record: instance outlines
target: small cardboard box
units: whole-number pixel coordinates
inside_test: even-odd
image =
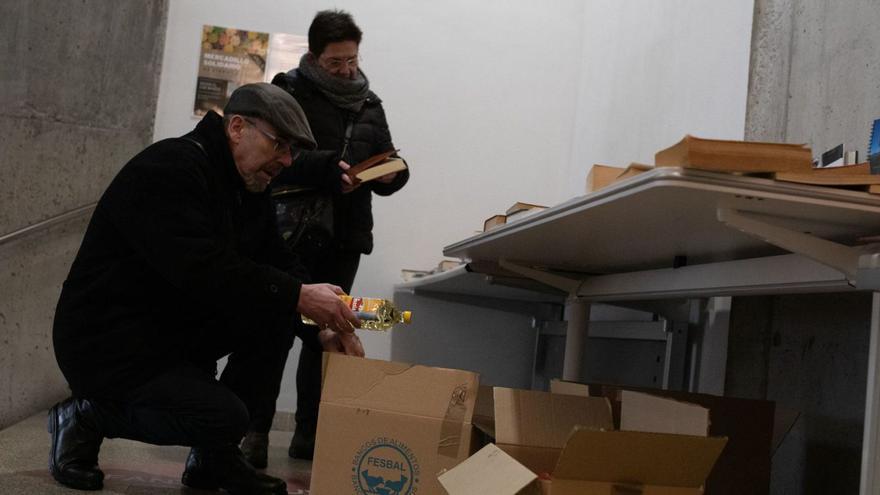
[[[311,481],[311,492],[319,495],[356,494],[395,495],[402,494],[439,495],[445,493],[437,480],[437,474],[458,464],[470,454],[472,430],[471,422],[478,385],[477,373],[360,358],[328,353],[324,362],[322,393]]]
[[[702,486],[727,441],[725,437],[705,437],[709,420],[708,410],[697,405],[626,391],[622,398],[622,410],[627,426],[638,431],[615,431],[610,429],[610,405],[605,398],[579,397],[592,400],[575,407],[560,394],[503,390],[496,389],[496,430],[499,440],[518,443],[499,444],[496,448],[487,447],[439,478],[450,495],[521,495],[535,493],[539,486],[543,495],[698,495],[703,493]],[[556,449],[563,426],[574,421],[594,428],[577,426],[567,434],[562,449]],[[687,434],[644,431],[651,428]],[[529,467],[533,477],[525,476],[522,467]],[[594,429],[601,424],[608,429]],[[552,458],[554,464],[545,469]]]
[[[664,397],[701,406],[709,411],[709,436],[728,436],[729,441],[705,485],[706,495],[735,495],[746,493],[757,495],[768,494],[770,489],[771,459],[775,443],[779,442],[796,417],[791,417],[783,424],[776,424],[775,405],[772,401],[734,398],[687,392],[637,388],[612,385],[584,384],[552,380],[550,386],[552,392],[576,395],[607,397],[611,401],[616,427],[624,430],[631,429],[621,422],[621,398],[624,390],[640,391],[653,396]],[[649,405],[642,407],[630,407],[629,411],[649,410],[655,418],[661,416]]]

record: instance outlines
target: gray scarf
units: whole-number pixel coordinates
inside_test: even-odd
[[[363,105],[369,92],[369,83],[365,75],[359,68],[356,79],[347,79],[331,75],[317,64],[313,56],[307,53],[301,57],[298,69],[302,75],[315,84],[322,93],[337,107],[354,112],[359,112]],[[292,69],[289,74],[293,73],[296,69]]]

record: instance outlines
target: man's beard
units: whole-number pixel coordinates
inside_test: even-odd
[[[260,193],[264,191],[268,186],[268,184],[261,181],[255,177],[245,180],[245,188],[248,192],[255,193]]]

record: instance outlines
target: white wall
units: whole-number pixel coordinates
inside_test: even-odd
[[[390,297],[401,268],[432,268],[440,259],[443,246],[470,236],[482,227],[482,221],[517,201],[553,205],[583,192],[584,179],[591,163],[627,164],[631,161],[652,161],[653,152],[678,140],[686,132],[709,137],[742,137],[744,122],[752,0],[701,1],[697,0],[561,0],[543,3],[520,0],[390,1],[287,2],[264,0],[171,0],[156,122],[155,139],[182,134],[197,122],[191,116],[202,24],[304,35],[316,10],[333,7],[349,10],[364,31],[362,67],[384,103],[395,144],[412,166],[411,182],[398,194],[374,200],[376,250],[363,259],[353,293]],[[391,350],[387,335],[363,335],[369,357],[388,358]],[[296,355],[292,355],[279,408],[292,410]]]
[[[719,0],[708,2],[697,0],[591,0],[586,6],[583,21],[584,40],[579,95],[571,161],[568,165],[568,176],[573,179],[566,193],[572,196],[583,192],[583,183],[577,181],[593,163],[624,166],[632,162],[653,164],[654,153],[677,142],[686,134],[709,138],[742,139],[744,132],[753,4],[753,0]]]

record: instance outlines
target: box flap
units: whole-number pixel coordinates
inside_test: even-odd
[[[521,464],[539,476],[544,475],[549,476],[553,471],[558,461],[562,448],[550,448],[516,445],[497,443],[496,445],[503,450]]]
[[[487,419],[494,423],[494,394],[493,387],[480,384],[475,402],[473,417],[482,417]]]
[[[613,429],[610,403],[604,398],[583,397],[495,387],[494,391],[495,411],[495,427],[496,439],[498,443],[550,448],[562,448],[573,428],[578,425],[587,427]]]
[[[550,382],[550,392],[556,394],[574,395],[577,396],[586,397],[590,396],[590,393],[588,385],[575,382],[565,381],[558,379],[552,379]]]
[[[360,358],[327,352],[321,398],[321,402],[361,408],[422,416],[456,422],[471,422],[478,385],[478,374],[471,372]]]
[[[728,441],[704,486],[706,492],[715,495],[739,495],[743,493],[767,494],[769,489],[771,475],[770,452],[771,440],[775,431],[773,424],[775,404],[768,401],[717,396],[679,391],[634,388],[615,385],[589,384],[591,395],[608,397],[611,401],[616,425],[620,424],[621,397],[622,389],[627,389],[695,404],[709,409],[710,421],[710,436],[728,436]]]
[[[518,494],[536,480],[537,476],[506,453],[493,444],[488,444],[478,452],[450,470],[438,476],[439,482],[450,495],[513,495]]]
[[[800,416],[800,412],[792,409],[781,408],[777,407],[774,416],[772,438],[772,454],[775,454],[785,438],[798,420]]]
[[[708,436],[710,424],[710,410],[695,404],[633,391],[623,390],[621,394],[621,430],[704,436]]]
[[[727,437],[708,437],[624,431],[602,431],[578,428],[571,436],[564,448],[553,474],[554,478],[609,482],[614,483],[632,483],[676,487],[699,487],[704,483],[727,441]]]

